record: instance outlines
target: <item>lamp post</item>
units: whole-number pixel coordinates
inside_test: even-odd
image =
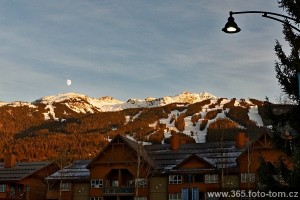
[[[240,32],[241,30],[237,25],[234,20],[233,15],[238,14],[262,14],[262,17],[268,18],[273,20],[281,22],[283,24],[289,25],[292,28],[300,33],[300,29],[290,24],[289,24],[287,20],[292,20],[298,23],[300,23],[300,21],[294,18],[292,18],[288,16],[277,13],[272,12],[260,11],[248,11],[234,12],[230,11],[229,13],[230,17],[228,18],[228,22],[227,22],[222,30],[223,32],[231,34]],[[298,83],[298,101],[300,97],[300,66],[299,64],[296,68]]]

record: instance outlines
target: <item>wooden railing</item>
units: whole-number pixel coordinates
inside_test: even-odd
[[[103,193],[106,195],[123,194],[125,194],[129,195],[134,193],[134,187],[123,186],[121,187],[104,187],[103,189]]]
[[[9,191],[11,192],[6,192],[6,199],[13,200],[24,200],[25,198],[25,192],[17,192]]]

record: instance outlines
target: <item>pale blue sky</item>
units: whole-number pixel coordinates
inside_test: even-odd
[[[281,23],[264,18],[257,14],[233,15],[236,21],[242,30],[239,34],[226,34],[221,31],[229,16],[229,11],[260,10],[275,12],[283,12],[279,8],[276,0],[139,0],[30,0],[23,1],[11,0],[0,0],[0,101],[33,101],[43,96],[69,92],[74,92],[88,95],[95,98],[105,96],[111,96],[117,99],[125,101],[130,98],[136,98],[159,97],[178,94],[184,91],[199,93],[205,91],[220,97],[253,98],[264,100],[265,96],[275,99],[280,95],[280,88],[275,77],[274,64],[276,59],[274,51],[275,38],[284,43]],[[65,85],[67,78],[72,80],[72,86]]]

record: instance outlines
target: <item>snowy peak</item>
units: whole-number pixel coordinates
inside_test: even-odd
[[[47,96],[43,97],[42,98],[35,101],[34,103],[50,104],[55,103],[61,103],[80,102],[85,102],[88,104],[90,104],[96,107],[100,106],[100,107],[107,104],[110,105],[115,104],[119,104],[124,103],[124,102],[117,100],[112,97],[106,96],[99,98],[93,98],[89,97],[86,95],[74,93],[63,93],[65,94],[60,94],[51,96]]]
[[[105,96],[100,98],[92,98],[82,94],[72,93],[67,93],[50,96],[46,96],[33,102],[33,104],[39,103],[47,105],[50,105],[54,103],[64,103],[70,108],[74,110],[76,106],[80,105],[80,109],[83,109],[87,111],[95,110],[102,111],[116,111],[129,108],[154,107],[162,106],[173,103],[186,103],[190,104],[202,101],[208,99],[214,99],[218,98],[213,95],[206,92],[198,93],[184,92],[174,96],[167,96],[159,98],[149,97],[143,100],[141,99],[137,99],[131,98],[126,102],[120,101],[109,96]],[[85,105],[87,107],[84,109]]]
[[[165,104],[176,103],[186,103],[190,104],[203,101],[203,100],[212,99],[217,99],[217,97],[209,93],[205,92],[200,93],[182,92],[184,93],[178,94],[179,95],[168,97],[170,96],[164,97],[163,96],[163,100]]]
[[[86,95],[74,93],[65,93],[61,94],[49,96],[42,97],[42,98],[35,101],[34,103],[50,104],[54,103],[58,103],[70,101],[78,101],[87,100],[88,97]]]
[[[159,98],[157,98],[149,97],[144,100],[138,99],[129,99],[127,102],[127,103],[139,105],[139,107],[148,107],[163,106],[168,104],[177,103],[185,103],[190,104],[203,101],[203,100],[212,99],[217,99],[217,97],[209,93],[205,92],[199,93],[183,92],[174,96],[167,96]]]
[[[107,103],[114,104],[118,104],[123,103],[125,102],[117,100],[112,97],[108,96],[103,96],[105,97],[100,97],[99,100]]]
[[[29,105],[34,106],[40,104],[44,104],[48,110],[52,105],[55,113],[55,108],[58,104],[66,106],[70,109],[78,113],[92,113],[96,112],[117,111],[130,108],[138,108],[149,107],[147,108],[163,106],[174,103],[178,103],[191,104],[205,100],[209,99],[212,100],[217,99],[217,97],[209,93],[205,92],[199,93],[183,92],[174,96],[167,96],[159,98],[149,97],[145,99],[136,99],[132,98],[125,102],[112,98],[114,97],[106,96],[98,98],[93,98],[83,94],[71,93],[66,93],[48,96],[43,97],[31,103],[22,102],[22,105]],[[6,105],[13,106],[11,105],[17,106],[16,104],[8,103],[0,103],[0,107]]]

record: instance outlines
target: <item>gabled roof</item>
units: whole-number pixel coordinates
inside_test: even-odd
[[[206,162],[210,164],[211,168],[209,169],[233,168],[237,167],[236,158],[245,150],[242,148],[238,148],[235,146],[235,142],[230,141],[222,142],[222,147],[219,142],[197,143],[181,144],[179,149],[175,151],[170,149],[170,144],[149,145],[145,146],[146,149],[151,157],[154,161],[156,170],[159,171],[176,171],[180,170],[178,166],[191,156],[193,154],[201,159]]]
[[[125,136],[121,135],[119,135],[131,148],[139,154],[140,157],[141,155],[144,160],[145,158],[145,162],[146,160],[148,164],[153,165],[153,162],[148,153],[145,149],[143,145],[142,144],[132,140],[129,138]]]
[[[77,180],[83,181],[89,179],[90,171],[85,167],[92,161],[90,160],[77,160],[63,169],[62,169],[47,177],[46,180],[70,180],[68,181]]]
[[[212,163],[210,163],[204,159],[200,157],[199,156],[199,155],[192,153],[194,154],[192,154],[185,159],[181,162],[177,164],[174,168],[174,169],[178,169],[182,167],[185,163],[187,163],[194,158],[196,159],[201,163],[205,164],[207,166],[214,167],[210,164]]]
[[[48,162],[17,162],[16,165],[8,168],[5,168],[3,162],[0,162],[0,182],[4,182],[19,181],[34,174],[40,170],[53,164],[55,163],[52,161]]]
[[[237,160],[239,160],[243,155],[247,154],[249,150],[248,148],[251,148],[253,151],[253,147],[256,150],[258,145],[256,144],[261,144],[266,145],[267,142],[268,142],[269,145],[272,145],[271,141],[267,141],[269,139],[271,140],[271,136],[269,132],[265,131],[266,132],[259,133],[253,138],[250,140],[246,146],[245,150],[238,156]],[[263,147],[259,147],[262,148],[270,148],[270,146],[261,146]],[[263,140],[263,143],[260,141]]]
[[[271,136],[269,132],[270,131],[263,131],[265,132],[260,132],[255,135],[255,137],[251,138],[249,142],[250,142],[250,145],[253,145],[258,142],[262,139],[265,140],[270,139],[271,141]]]
[[[101,151],[87,166],[88,169],[102,154],[104,152],[114,143],[115,143],[119,140],[120,140],[126,144],[128,145],[128,147],[137,153],[137,155],[141,156],[150,166],[153,166],[153,161],[150,157],[148,153],[145,149],[143,145],[139,143],[128,138],[127,137],[120,134],[119,134],[115,136]]]

